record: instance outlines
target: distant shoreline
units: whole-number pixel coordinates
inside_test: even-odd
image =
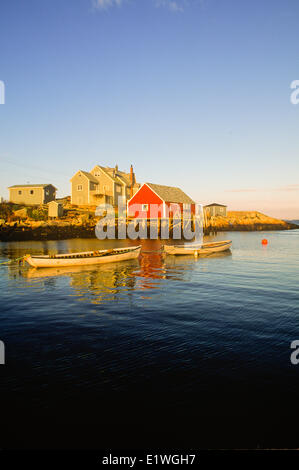
[[[53,221],[26,221],[12,222],[8,224],[2,224],[0,231],[0,241],[4,242],[56,240],[60,240],[78,238],[95,239],[95,229],[97,220],[93,218],[90,220],[60,219]],[[258,212],[238,211],[230,211],[226,217],[217,217],[205,218],[204,235],[220,232],[249,231],[263,231],[290,230],[299,229],[299,225],[281,220],[272,218]],[[117,231],[116,229],[116,240],[117,238]]]
[[[299,220],[295,219],[297,220],[285,220],[285,222],[292,224],[298,225],[299,228]]]

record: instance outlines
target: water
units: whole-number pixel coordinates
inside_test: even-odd
[[[142,241],[143,252],[140,260],[89,268],[50,270],[36,270],[13,264],[0,266],[0,338],[6,345],[6,366],[0,366],[2,413],[2,446],[11,448],[118,447],[180,446],[213,447],[298,447],[297,434],[291,433],[291,424],[296,425],[298,405],[299,366],[292,365],[290,343],[299,338],[299,303],[298,280],[299,258],[299,230],[261,233],[219,233],[216,239],[232,238],[233,252],[201,258],[164,256],[159,241]],[[112,241],[84,240],[0,243],[0,262],[19,257],[29,252],[33,254],[98,249],[115,245]],[[262,246],[261,238],[268,238],[268,246]],[[133,244],[128,241],[119,241],[117,245]]]

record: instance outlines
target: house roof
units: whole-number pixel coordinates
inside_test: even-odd
[[[8,188],[28,188],[32,187],[33,188],[40,187],[44,188],[48,186],[51,186],[55,188],[56,189],[52,184],[25,184],[21,185],[13,185]]]
[[[100,182],[90,173],[82,170],[79,171],[84,174],[89,180],[97,184]]]
[[[193,204],[196,203],[179,188],[175,187],[161,185],[150,183],[146,183],[146,185],[150,187],[158,196],[166,202],[178,203],[189,204]]]
[[[130,173],[122,172],[124,171],[116,170],[115,168],[105,167],[98,165],[97,166],[102,169],[102,171],[110,177],[115,183],[119,183],[120,181],[130,187],[131,185],[130,177]]]
[[[109,177],[116,183],[119,181],[113,176],[113,172],[112,169],[104,167],[100,165],[95,165],[98,167],[102,170],[104,174],[105,174]]]
[[[131,186],[130,178],[131,177],[123,172],[119,172],[119,170],[116,175],[116,177],[122,181],[124,183],[129,186]]]
[[[227,205],[220,204],[216,203],[211,203],[213,204],[206,205],[203,207],[209,207],[216,206],[223,207],[227,207]]]

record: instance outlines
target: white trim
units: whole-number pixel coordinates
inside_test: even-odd
[[[128,205],[132,200],[138,193],[143,187],[143,186],[147,186],[162,202],[166,202],[160,197],[162,196],[159,196],[150,186],[149,187],[147,183],[143,183],[142,185],[136,192],[128,201]]]
[[[162,197],[155,192],[147,183],[145,183],[148,188],[155,193],[153,194],[156,194],[157,198],[158,196],[160,200],[164,203],[167,202],[163,199],[162,198]],[[169,200],[168,202],[170,202]]]
[[[166,218],[166,204],[164,200],[163,203],[163,218]]]

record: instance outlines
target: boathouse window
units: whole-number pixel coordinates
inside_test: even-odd
[[[18,194],[21,195],[22,193],[21,189],[20,191],[19,189]]]
[[[78,191],[82,191],[83,190],[83,186],[82,185],[78,185],[77,188]]]
[[[148,204],[142,204],[142,211],[145,211],[143,212],[148,211]]]
[[[30,190],[30,193],[31,195],[35,193],[34,192],[33,190]]]

